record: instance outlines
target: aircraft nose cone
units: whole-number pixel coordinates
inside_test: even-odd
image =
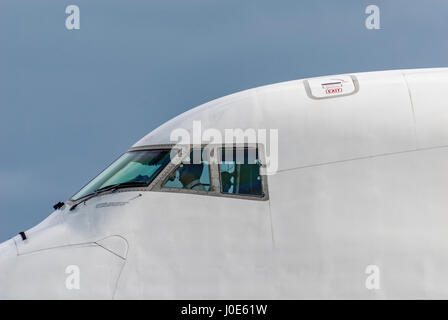
[[[12,239],[7,241],[0,244],[0,288],[2,288],[0,291],[0,299],[6,299],[10,298],[8,295],[8,289],[10,285],[10,278],[13,271],[14,273],[14,265],[16,262],[17,256],[17,252],[15,244]]]
[[[6,259],[6,260],[12,257],[13,258],[17,256],[17,252],[15,244],[13,240],[11,239],[7,241],[0,244],[0,262],[1,262]]]

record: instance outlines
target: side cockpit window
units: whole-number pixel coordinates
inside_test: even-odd
[[[221,151],[221,162],[219,166],[221,192],[225,194],[229,194],[251,196],[264,197],[262,179],[260,169],[260,162],[257,148],[223,148]]]
[[[263,200],[267,200],[267,179],[262,174],[259,150],[257,147],[225,147],[217,146],[210,149],[195,149],[183,160],[181,164],[175,167],[161,185],[161,189],[165,191],[184,192],[189,192],[191,190],[209,195]],[[216,157],[212,154],[216,153]]]
[[[202,159],[202,154],[201,150],[194,150],[171,174],[163,186],[165,188],[171,188],[187,190],[204,191],[206,192],[211,190],[210,173],[210,169],[208,161]]]

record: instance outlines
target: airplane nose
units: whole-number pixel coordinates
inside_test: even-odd
[[[11,239],[7,241],[0,244],[0,263],[4,261],[11,259],[9,258],[14,258],[17,256],[17,252],[15,243],[14,243],[13,239]],[[0,265],[1,267],[1,263]]]
[[[17,257],[17,253],[16,246],[12,239],[7,241],[0,244],[0,288],[3,288],[0,291],[0,299],[9,299],[7,287],[8,288],[10,284],[9,279],[14,269],[14,265],[16,262]]]
[[[127,250],[127,241],[123,238],[116,235],[87,244],[57,247],[41,250],[36,250],[30,253],[20,253],[19,237],[0,244],[0,300],[13,299],[83,299],[87,298],[104,299],[113,299],[120,274],[126,262]]]

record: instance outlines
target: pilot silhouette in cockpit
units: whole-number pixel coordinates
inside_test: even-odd
[[[184,189],[188,189],[202,191],[207,191],[206,186],[201,183],[200,180],[202,174],[203,168],[203,164],[189,164],[179,167],[179,179],[182,184]]]

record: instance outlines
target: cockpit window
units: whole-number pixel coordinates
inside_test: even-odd
[[[88,184],[71,199],[77,200],[98,192],[105,191],[115,187],[144,187],[149,185],[157,175],[170,161],[170,150],[140,150],[138,151],[131,151],[123,155],[116,161]]]
[[[253,148],[225,148],[221,150],[222,157],[220,166],[221,193],[228,194],[264,197],[262,183],[262,179],[260,171],[260,166],[261,166],[257,149]]]
[[[190,156],[183,160],[183,162],[170,176],[163,186],[165,188],[171,188],[186,189],[200,191],[210,191],[211,188],[210,183],[210,170],[208,161],[202,158],[202,149],[196,149],[191,152]]]

